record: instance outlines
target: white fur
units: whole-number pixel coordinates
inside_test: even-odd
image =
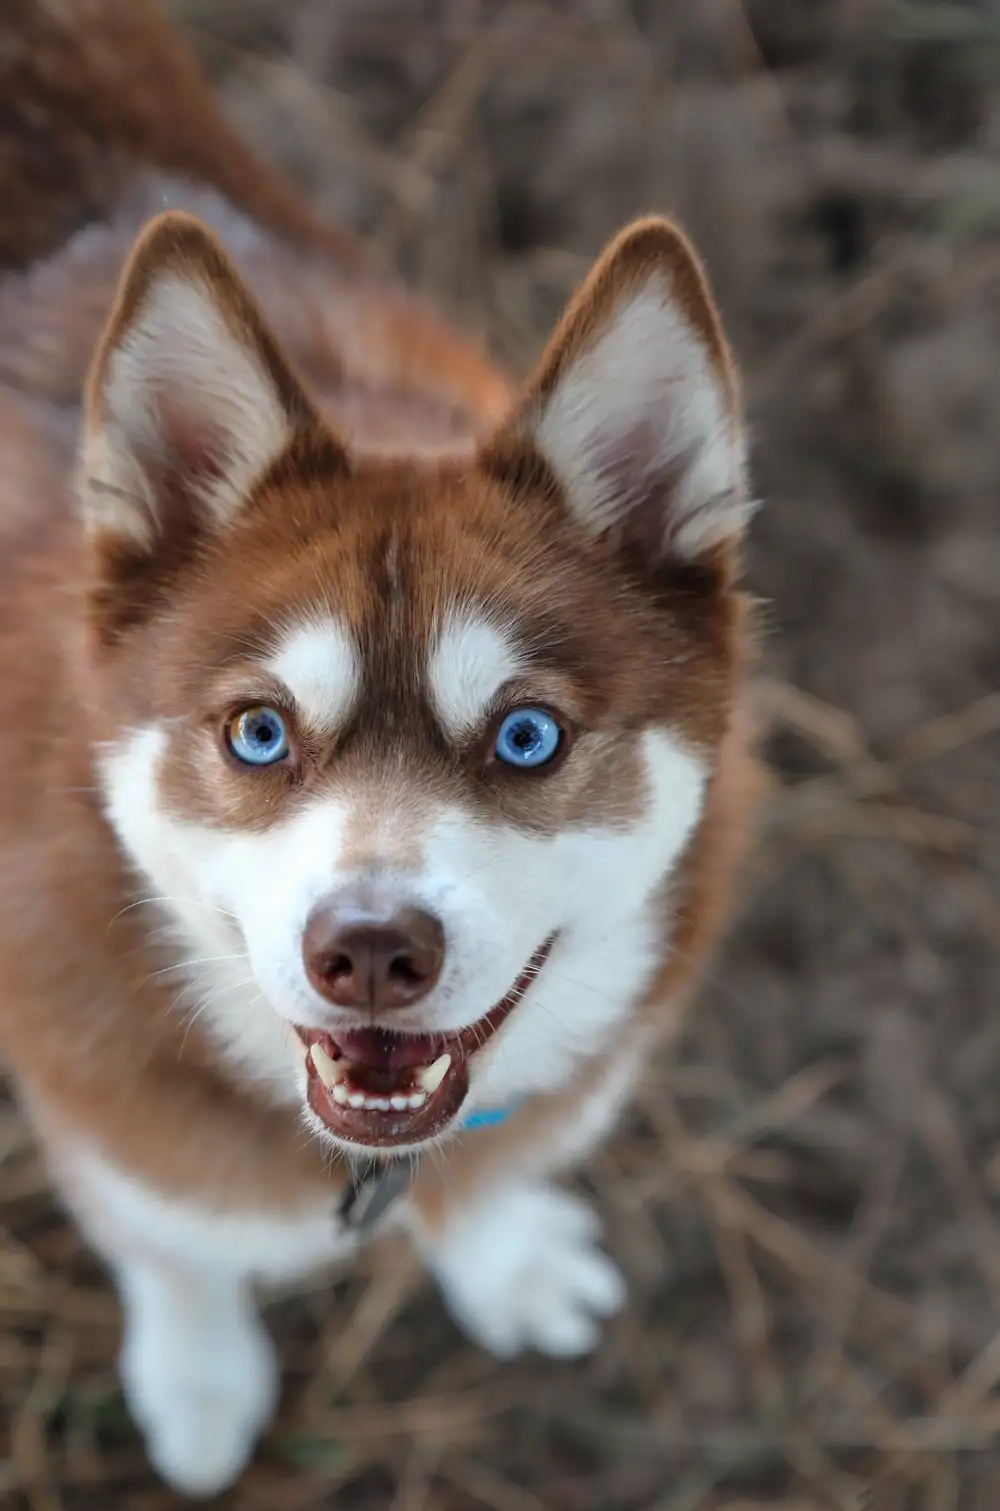
[[[274,654],[265,664],[266,669],[283,683],[291,694],[302,718],[318,734],[334,733],[350,713],[359,689],[360,673],[357,651],[348,630],[328,616],[318,616],[311,621],[299,624],[286,633]]]
[[[284,449],[290,437],[289,420],[257,352],[232,331],[208,287],[197,278],[169,274],[155,281],[117,347],[109,355],[98,403],[99,426],[87,435],[83,463],[83,503],[89,526],[129,535],[147,549],[156,537],[161,506],[159,473],[173,466],[177,439],[182,447],[193,438],[218,460],[218,468],[192,477],[189,484],[213,522],[222,526],[236,515],[253,483]]]
[[[471,1337],[498,1356],[510,1356],[530,1347],[558,1357],[573,1357],[590,1351],[598,1341],[600,1320],[617,1312],[625,1301],[625,1284],[616,1266],[598,1247],[600,1224],[587,1204],[550,1185],[521,1183],[484,1191],[480,1198],[452,1213],[447,1226],[424,1251],[454,1317]]]
[[[81,1145],[59,1150],[56,1167],[77,1214],[96,1246],[113,1257],[123,1253],[145,1253],[180,1267],[191,1265],[209,1274],[236,1280],[249,1279],[276,1286],[299,1278],[350,1253],[353,1243],[338,1232],[334,1215],[336,1196],[332,1190],[328,1205],[311,1206],[277,1218],[250,1211],[221,1212],[157,1192],[106,1159],[98,1150]]]
[[[569,503],[590,532],[599,536],[669,484],[669,494],[662,502],[664,545],[691,557],[741,530],[749,513],[744,490],[742,440],[723,387],[703,343],[687,321],[662,280],[653,280],[625,300],[593,344],[577,358],[545,403],[536,423],[536,442],[565,487]]]
[[[252,1293],[252,1281],[287,1282],[348,1255],[355,1244],[337,1231],[332,1203],[276,1218],[249,1212],[219,1213],[156,1193],[107,1161],[97,1150],[76,1144],[56,1146],[55,1164],[69,1201],[89,1239],[114,1271],[124,1310],[121,1374],[130,1409],[145,1433],[149,1454],[159,1473],[180,1493],[200,1496],[220,1492],[240,1474],[277,1401],[278,1374],[272,1346],[257,1314]]]
[[[235,1068],[266,1082],[276,1103],[297,1107],[302,1099],[296,1061],[302,1059],[302,1046],[286,1020],[271,1009],[254,975],[240,918],[200,880],[214,855],[243,838],[175,820],[161,810],[158,795],[158,775],[167,740],[166,729],[154,724],[127,736],[103,758],[103,774],[108,816],[127,850],[152,885],[141,897],[155,899],[177,924],[183,948],[192,959],[189,990],[177,998],[178,1011],[197,1014],[199,1022],[215,1034]],[[328,804],[321,815],[312,813],[312,842],[319,850],[328,842],[337,850],[341,833]],[[266,871],[274,846],[266,844],[259,857]],[[270,886],[261,890],[273,896]]]
[[[244,1284],[189,1268],[178,1270],[131,1259],[116,1266],[116,1277],[124,1314],[124,1332],[119,1364],[123,1387],[133,1417],[144,1433],[149,1458],[162,1478],[181,1494],[199,1497],[214,1495],[228,1487],[243,1470],[277,1402],[278,1372],[274,1352]]]
[[[411,1211],[401,1214],[456,1320],[472,1338],[501,1356],[529,1347],[563,1357],[586,1352],[597,1344],[600,1318],[612,1315],[624,1303],[626,1287],[616,1267],[598,1248],[599,1220],[586,1204],[552,1186],[546,1178],[583,1157],[612,1127],[635,1080],[647,1034],[638,1033],[603,1059],[600,1080],[592,1093],[575,1106],[573,1116],[560,1127],[548,1128],[545,1139],[519,1146],[517,1169],[506,1168],[509,1183],[498,1191],[492,1183],[476,1199],[450,1214],[443,1228],[429,1231]]]
[[[452,737],[459,738],[478,728],[500,688],[522,669],[523,662],[515,647],[495,624],[474,613],[450,611],[430,647],[428,658],[428,684],[433,705],[447,733]]]
[[[631,1033],[624,1044],[616,1044],[600,1061],[600,1078],[593,1090],[576,1102],[572,1118],[549,1130],[543,1143],[523,1148],[519,1154],[519,1173],[525,1180],[551,1176],[571,1169],[612,1131],[628,1097],[641,1077],[643,1063],[642,1056],[652,1037],[651,1032]],[[658,1013],[659,1030],[663,1032],[662,1005]]]
[[[302,1051],[290,1023],[329,1028],[350,1019],[312,991],[300,957],[304,921],[320,899],[353,877],[339,859],[358,804],[364,805],[370,852],[365,873],[397,897],[436,912],[444,924],[449,951],[440,984],[424,1002],[397,1017],[398,1026],[416,1031],[455,1030],[475,1022],[510,990],[530,956],[550,933],[559,936],[549,960],[499,1035],[474,1060],[468,1110],[563,1086],[581,1061],[605,1051],[663,954],[663,918],[649,906],[697,822],[705,787],[705,766],[666,730],[649,730],[641,739],[649,801],[634,825],[565,829],[547,838],[508,825],[485,825],[460,807],[431,810],[420,837],[421,863],[406,865],[392,851],[392,833],[420,794],[408,790],[404,774],[380,797],[370,784],[362,790],[332,789],[263,835],[231,832],[186,822],[164,812],[157,799],[157,774],[166,735],[156,728],[137,732],[106,758],[103,770],[109,815],[124,845],[184,927],[193,960],[245,953],[197,968],[199,988],[209,982],[201,1017],[233,1064],[265,1083],[277,1101],[301,1106],[304,1081]],[[261,884],[261,877],[282,877],[280,888]]]
[[[115,1276],[125,1315],[120,1370],[129,1407],[144,1433],[152,1462],[165,1480],[181,1494],[204,1496],[224,1490],[242,1471],[277,1402],[278,1376],[273,1348],[256,1310],[253,1284],[290,1282],[351,1256],[357,1241],[337,1229],[331,1206],[321,1204],[279,1217],[244,1211],[221,1212],[157,1193],[79,1141],[56,1140],[52,1147],[55,1169],[80,1225]],[[598,1247],[599,1223],[586,1204],[531,1176],[534,1167],[552,1168],[560,1157],[576,1156],[603,1130],[634,1066],[634,1057],[617,1055],[605,1082],[559,1145],[526,1150],[522,1174],[453,1213],[443,1230],[427,1233],[405,1205],[396,1215],[414,1236],[456,1319],[474,1340],[501,1356],[532,1347],[559,1357],[575,1356],[596,1346],[600,1322],[624,1304],[625,1284],[615,1265]]]

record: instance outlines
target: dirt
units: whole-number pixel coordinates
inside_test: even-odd
[[[501,1366],[466,1347],[426,1285],[394,1251],[375,1254],[363,1272],[271,1310],[288,1375],[284,1411],[252,1471],[224,1504],[270,1511],[342,1506],[358,1511],[748,1511],[751,1507],[990,1511],[1000,1503],[1000,1001],[1000,10],[994,0],[508,0],[173,0],[232,114],[256,146],[514,367],[523,370],[601,242],[635,211],[673,211],[703,249],[741,360],[761,504],[747,564],[763,634],[758,693],[775,780],[732,936],[701,993],[680,1050],[651,1071],[636,1112],[583,1175],[608,1218],[609,1244],[630,1278],[633,1302],[595,1358],[571,1367],[532,1360]],[[0,1396],[11,1425],[0,1503],[29,1508],[161,1508],[176,1502],[150,1478],[113,1381],[116,1313],[100,1274],[53,1206],[14,1114],[0,1125],[0,1195],[8,1228],[0,1254]]]

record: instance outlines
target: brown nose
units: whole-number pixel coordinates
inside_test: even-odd
[[[303,940],[303,957],[309,982],[327,1000],[340,1007],[378,1011],[405,1008],[425,997],[439,980],[446,946],[442,925],[432,914],[411,906],[384,910],[367,905],[356,896],[347,895],[329,900],[314,911],[307,924]]]

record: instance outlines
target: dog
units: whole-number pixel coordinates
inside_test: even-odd
[[[501,1357],[529,1347],[567,1358],[591,1349],[625,1294],[588,1207],[553,1183],[612,1128],[656,1042],[669,1036],[718,931],[752,816],[757,780],[745,707],[750,630],[739,583],[741,545],[751,508],[737,377],[701,264],[678,227],[654,216],[632,224],[603,252],[520,389],[310,210],[227,126],[180,38],[145,0],[18,0],[1,19],[0,224],[0,573],[6,772],[1,794],[0,1045],[64,1202],[115,1280],[123,1309],[122,1384],[156,1470],[181,1494],[210,1495],[238,1477],[274,1408],[277,1370],[252,1292],[346,1258],[385,1225],[406,1231],[468,1336]]]

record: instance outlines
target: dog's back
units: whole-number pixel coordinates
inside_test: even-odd
[[[126,256],[143,221],[168,208],[188,209],[212,225],[247,274],[283,340],[340,422],[379,448],[422,442],[431,448],[472,432],[501,411],[507,396],[506,384],[484,360],[406,293],[371,270],[357,242],[318,218],[290,188],[253,154],[225,121],[185,45],[148,0],[12,0],[0,14],[0,380],[5,387],[65,409],[76,401]]]

